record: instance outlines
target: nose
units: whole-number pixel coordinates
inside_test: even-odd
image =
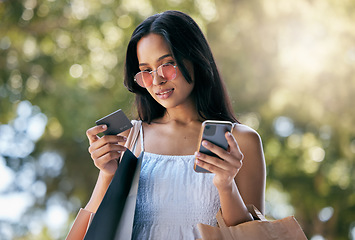
[[[153,85],[160,85],[164,84],[167,80],[166,80],[159,75],[157,71],[158,70],[155,70],[151,72],[151,75],[153,79]]]

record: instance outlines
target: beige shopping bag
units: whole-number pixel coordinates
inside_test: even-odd
[[[293,216],[291,216],[278,220],[270,221],[266,220],[259,210],[253,205],[248,205],[248,211],[252,214],[254,218],[259,219],[252,221],[243,223],[235,226],[227,227],[222,217],[221,211],[219,211],[216,217],[219,225],[219,227],[215,227],[203,224],[202,223],[198,224],[198,228],[202,237],[202,240],[261,240],[259,239],[268,240],[307,240],[307,239],[301,227]]]

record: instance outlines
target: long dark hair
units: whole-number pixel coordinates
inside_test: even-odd
[[[134,80],[134,75],[140,71],[137,56],[137,44],[140,39],[150,33],[159,34],[164,38],[171,50],[174,58],[181,72],[188,83],[192,83],[192,79],[187,69],[183,63],[183,60],[188,60],[192,63],[194,70],[194,88],[191,94],[195,103],[197,111],[203,119],[218,120],[226,120],[234,122],[238,122],[234,114],[223,82],[222,81],[209,46],[202,32],[194,20],[188,15],[178,11],[167,11],[149,17],[138,26],[133,33],[127,49],[125,68],[125,76],[124,83],[128,90],[136,94],[136,102],[139,118],[143,121],[150,123],[154,119],[161,117],[165,114],[166,109],[153,99],[146,89],[139,86]]]

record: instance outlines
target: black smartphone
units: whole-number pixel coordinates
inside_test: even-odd
[[[106,135],[116,135],[129,129],[133,126],[130,121],[121,109],[118,110],[96,121],[96,125],[100,125],[104,124],[107,125],[107,130],[103,133]]]
[[[233,123],[229,121],[227,121],[206,120],[202,124],[201,130],[198,143],[198,147],[197,151],[212,156],[219,157],[207,149],[202,145],[202,140],[206,140],[226,150],[228,149],[228,143],[225,137],[225,133],[228,132],[232,132],[233,128]],[[211,173],[206,169],[199,167],[195,162],[194,166],[194,170],[197,172],[206,173]]]

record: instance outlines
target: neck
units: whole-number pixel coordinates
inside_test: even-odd
[[[182,106],[181,105],[173,108],[167,109],[165,114],[164,115],[160,120],[160,122],[165,123],[171,122],[175,122],[183,124],[190,124],[188,123],[199,121],[197,122],[202,122],[203,120],[199,115],[193,103],[190,103],[190,104]]]

